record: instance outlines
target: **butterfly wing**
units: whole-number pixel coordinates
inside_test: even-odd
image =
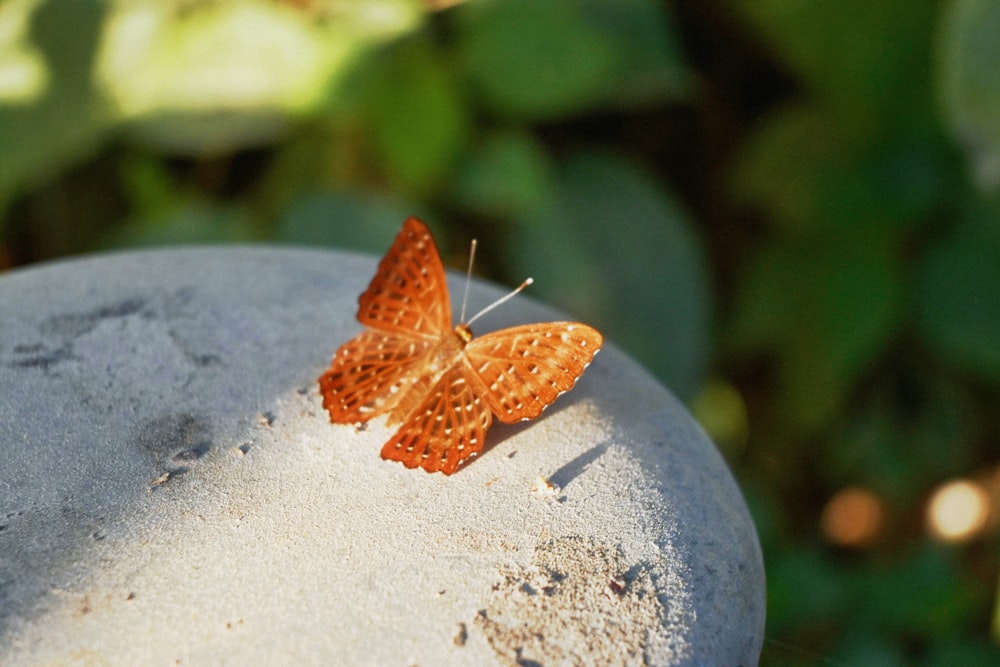
[[[411,413],[404,424],[384,446],[381,452],[382,458],[401,462],[409,468],[421,467],[428,472],[441,472],[450,476],[462,463],[481,452],[491,420],[490,410],[467,377],[467,369],[458,362],[432,387],[424,401]]]
[[[596,329],[579,323],[567,322],[555,322],[518,326],[491,333],[472,340],[465,348],[465,355],[472,370],[484,384],[483,400],[501,422],[509,423],[535,418],[561,394],[572,388],[603,343],[603,337]]]
[[[319,383],[324,406],[329,412],[332,423],[350,423],[363,422],[397,408],[426,364],[427,355],[433,346],[433,340],[423,337],[369,330],[348,341],[338,349],[329,368],[320,378]]]
[[[324,405],[334,423],[362,422],[388,412],[392,423],[401,421],[420,398],[415,392],[430,351],[450,331],[451,311],[444,270],[435,244],[426,226],[415,218],[408,218],[382,261],[372,281],[359,298],[358,320],[370,329],[339,347],[329,368],[320,378],[320,388]]]
[[[444,268],[434,241],[427,227],[420,220],[411,217],[407,219],[391,247],[381,261],[375,276],[366,290],[359,297],[358,319],[363,325],[379,330],[424,335],[439,338],[451,329],[451,309]]]

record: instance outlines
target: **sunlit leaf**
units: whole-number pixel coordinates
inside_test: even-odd
[[[987,189],[993,190],[1000,186],[1000,38],[1000,5],[993,0],[958,0],[948,3],[938,52],[939,70],[939,94],[952,130],[965,146],[980,184]]]
[[[196,154],[215,153],[266,143],[287,132],[291,116],[320,108],[328,88],[347,71],[362,49],[394,32],[398,34],[418,26],[420,17],[409,0],[386,0],[346,3],[345,8],[358,10],[365,4],[380,12],[343,11],[321,18],[287,3],[249,0],[237,3],[200,3],[180,12],[170,3],[121,3],[106,25],[96,74],[105,93],[133,133],[171,151]],[[367,24],[374,20],[381,20],[374,28]]]
[[[48,71],[41,53],[29,42],[30,20],[40,0],[8,0],[0,5],[0,104],[24,104],[32,102],[45,92],[49,82]]]

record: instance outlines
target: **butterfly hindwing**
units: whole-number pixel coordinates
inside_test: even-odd
[[[363,422],[394,409],[406,394],[425,365],[424,361],[434,342],[421,337],[391,334],[369,329],[339,347],[329,368],[320,378],[319,383],[324,407],[329,411],[332,423]]]
[[[364,325],[375,329],[440,337],[451,329],[451,308],[444,269],[433,238],[425,225],[415,218],[410,218],[405,223],[390,249],[380,263],[376,274],[366,290],[359,297],[358,320]]]
[[[483,397],[487,405],[500,421],[509,423],[535,418],[561,394],[572,388],[603,343],[603,338],[598,331],[586,325],[570,322],[554,322],[519,326],[497,331],[472,340],[465,349],[465,354],[472,369],[482,381],[484,388]]]
[[[383,448],[381,454],[384,459],[399,461],[410,468],[421,467],[428,472],[442,472],[449,476],[464,462],[481,451],[491,420],[490,410],[467,378],[461,365],[457,364],[446,372],[428,393],[426,399],[413,410],[405,422]]]

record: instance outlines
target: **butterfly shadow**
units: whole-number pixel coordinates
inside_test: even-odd
[[[572,407],[578,402],[582,402],[585,398],[579,397],[574,400],[565,400],[547,408],[538,420],[529,420],[508,424],[495,420],[489,431],[489,436],[483,450],[477,458],[481,458],[506,441],[519,435],[525,431],[537,426],[540,420]],[[608,449],[608,443],[604,441],[590,448],[556,470],[547,480],[561,488],[571,482]],[[508,458],[514,458],[519,451],[515,449],[507,454]],[[468,467],[467,465],[459,469],[458,473]],[[469,464],[475,463],[473,459]]]
[[[559,468],[549,476],[548,481],[559,489],[564,489],[590,466],[590,464],[599,458],[607,451],[609,446],[607,441],[596,444],[586,450]]]

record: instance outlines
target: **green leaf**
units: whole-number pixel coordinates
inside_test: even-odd
[[[835,665],[877,665],[881,667],[909,667],[912,663],[907,658],[902,646],[870,624],[860,628],[854,627],[837,637],[836,646],[829,652],[829,663]]]
[[[455,198],[469,209],[501,219],[514,217],[528,210],[539,207],[553,188],[555,179],[554,167],[544,147],[530,135],[523,132],[510,131],[488,135],[466,159],[457,171],[454,188]]]
[[[292,117],[320,110],[328,90],[349,70],[358,54],[371,44],[420,26],[420,14],[410,0],[387,0],[341,3],[343,10],[326,17],[286,3],[248,0],[236,3],[196,3],[180,12],[174,3],[120,3],[107,22],[96,74],[109,100],[134,134],[168,151],[193,154],[220,153],[270,142],[287,133]],[[363,7],[380,16],[379,27],[371,26]]]
[[[924,259],[920,272],[917,298],[919,330],[930,347],[944,358],[985,379],[1000,381],[1000,260],[1000,243],[996,230],[1000,225],[1000,204],[975,213],[980,219],[970,221],[931,250]]]
[[[437,185],[446,174],[450,173],[467,143],[470,131],[470,120],[466,102],[442,56],[421,40],[410,40],[392,49],[372,67],[367,94],[367,107],[376,146],[385,172],[405,191],[422,193]]]
[[[952,667],[956,665],[983,665],[1000,664],[1000,647],[977,636],[960,636],[943,638],[935,642],[930,651],[928,657],[923,664],[927,667]],[[974,622],[972,626],[978,626],[978,622]]]
[[[958,0],[948,3],[938,52],[939,70],[939,95],[952,131],[965,146],[979,182],[987,191],[1000,187],[1000,38],[1000,5],[992,0]]]
[[[531,120],[554,118],[597,106],[632,106],[685,97],[690,86],[677,35],[664,4],[648,0],[495,0],[470,4],[462,9],[459,24],[462,50],[470,78],[496,114]]]
[[[521,226],[511,238],[513,267],[521,275],[531,275],[537,280],[532,289],[583,318],[597,323],[608,338],[630,351],[684,399],[690,399],[699,388],[706,371],[711,307],[709,281],[703,249],[694,227],[678,205],[649,175],[622,158],[599,153],[570,158],[561,175],[560,186],[548,204],[521,218]]]
[[[821,209],[817,192],[826,175],[851,161],[850,140],[829,112],[813,106],[797,105],[772,113],[751,137],[736,161],[734,188],[739,201],[763,207],[771,218],[780,226],[793,230],[816,226]]]
[[[463,51],[472,81],[492,107],[494,113],[526,118],[551,118],[570,113],[590,104],[598,97],[617,66],[619,55],[611,34],[603,31],[588,21],[579,2],[572,0],[504,0],[475,3],[463,8],[460,24]]]
[[[149,247],[209,243],[222,243],[245,242],[259,240],[259,233],[254,219],[238,207],[225,207],[198,200],[189,200],[178,203],[170,210],[152,217],[131,221],[119,232],[105,239],[103,247],[119,248],[130,247]]]
[[[867,0],[839,0],[835,2],[815,2],[811,0],[731,0],[764,36],[783,62],[797,72],[811,92],[819,95],[824,105],[832,105],[839,114],[863,123],[883,116],[917,112],[932,97],[926,71],[938,3],[927,0],[884,0],[878,3]]]
[[[419,207],[413,203],[383,195],[358,193],[324,191],[303,194],[291,203],[282,216],[275,236],[277,240],[299,244],[357,250],[381,254],[390,246],[406,216],[419,214]],[[433,220],[428,216],[422,216],[426,220]]]
[[[777,226],[789,230],[867,228],[875,225],[905,229],[918,223],[944,199],[952,182],[956,180],[956,160],[937,127],[913,119],[902,120],[875,136],[869,136],[856,127],[845,126],[843,119],[828,109],[811,104],[799,104],[773,112],[752,136],[736,161],[734,189],[741,202],[760,206]]]
[[[767,582],[768,632],[779,635],[792,632],[803,626],[829,624],[840,615],[849,604],[849,596],[846,584],[848,577],[819,550],[802,545],[798,545],[776,552],[769,562]]]
[[[733,325],[727,328],[727,343],[739,352],[766,352],[778,360],[780,411],[794,428],[807,431],[817,428],[841,406],[847,391],[894,334],[902,315],[903,278],[890,236],[877,228],[834,235],[803,235],[768,245],[752,258],[740,281]]]
[[[158,156],[147,152],[133,151],[123,156],[120,171],[121,184],[129,200],[129,205],[134,217],[141,219],[146,218],[155,218],[172,210],[183,197],[182,193],[166,162]]]
[[[852,620],[855,625],[880,627],[896,633],[913,633],[918,636],[934,637],[944,636],[978,621],[977,617],[988,601],[991,591],[964,578],[955,551],[934,545],[924,545],[921,549],[889,569],[881,564],[855,574],[850,580],[856,613]]]
[[[943,478],[964,474],[975,466],[974,438],[971,432],[976,417],[969,408],[974,402],[967,390],[943,377],[936,377],[921,369],[914,378],[883,374],[879,376],[874,387],[866,391],[859,400],[861,407],[846,414],[844,428],[832,437],[824,457],[817,462],[817,467],[824,470],[826,478],[839,485],[862,484],[873,490],[895,507],[909,507],[922,501],[928,489]]]
[[[615,70],[606,80],[601,102],[620,107],[641,105],[685,98],[690,91],[691,83],[683,57],[680,39],[666,4],[652,0],[582,0],[583,11],[590,23],[609,36],[618,51]]]
[[[105,10],[102,3],[76,2],[47,2],[40,5],[31,18],[31,37],[35,47],[43,54],[48,73],[48,87],[26,105],[0,105],[0,209],[23,189],[37,185],[67,166],[87,158],[99,148],[109,125],[109,119],[91,85],[91,72]]]

